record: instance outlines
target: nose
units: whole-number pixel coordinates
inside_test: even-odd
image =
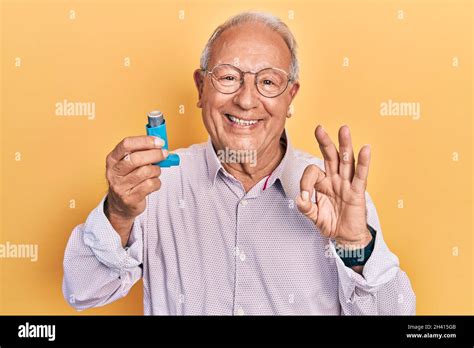
[[[242,86],[240,88],[236,93],[233,100],[235,104],[246,110],[252,109],[258,107],[259,101],[259,94],[254,83],[255,76],[251,74],[246,74],[244,77],[244,81]]]

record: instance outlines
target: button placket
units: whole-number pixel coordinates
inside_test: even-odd
[[[245,221],[247,220],[249,200],[243,197],[239,202],[237,208],[236,231],[236,237],[234,253],[235,271],[235,282],[234,305],[234,315],[244,315],[245,313],[243,307],[246,305],[243,302],[244,295],[242,292],[245,287],[247,274],[246,273],[246,267],[244,261],[248,258],[242,245],[245,241],[245,233],[247,232],[242,230],[242,226],[246,226]]]

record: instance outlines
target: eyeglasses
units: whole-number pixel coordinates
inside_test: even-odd
[[[282,94],[287,88],[290,81],[289,74],[283,70],[278,68],[265,68],[255,73],[253,72],[244,72],[233,65],[229,64],[219,64],[210,70],[202,69],[202,71],[210,75],[212,84],[216,90],[224,94],[231,94],[236,92],[240,89],[244,82],[244,74],[251,74],[255,75],[254,83],[258,92],[263,96],[269,98],[274,98]]]

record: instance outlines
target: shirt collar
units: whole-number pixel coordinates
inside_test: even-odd
[[[219,170],[224,167],[222,167],[222,165],[217,156],[210,137],[209,135],[208,140],[206,146],[206,159],[209,178],[212,183],[212,185],[214,185],[215,179]]]
[[[280,141],[286,144],[286,150],[283,158],[275,170],[271,173],[266,186],[268,190],[278,179],[280,181],[286,196],[290,199],[294,199],[299,192],[299,181],[300,177],[298,177],[300,170],[298,170],[298,162],[296,157],[286,129],[284,129]],[[213,186],[217,175],[220,169],[224,170],[224,169],[215,152],[210,136],[209,137],[206,146],[206,159],[209,178]]]

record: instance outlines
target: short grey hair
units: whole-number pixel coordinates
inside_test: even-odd
[[[216,28],[207,43],[201,55],[200,64],[201,69],[207,70],[210,59],[212,49],[212,45],[221,34],[226,30],[241,24],[255,22],[261,23],[265,25],[280,34],[283,39],[290,50],[291,56],[290,74],[289,78],[294,81],[299,79],[299,65],[297,57],[297,44],[295,38],[286,24],[279,18],[269,13],[249,11],[243,12],[232,17]]]

